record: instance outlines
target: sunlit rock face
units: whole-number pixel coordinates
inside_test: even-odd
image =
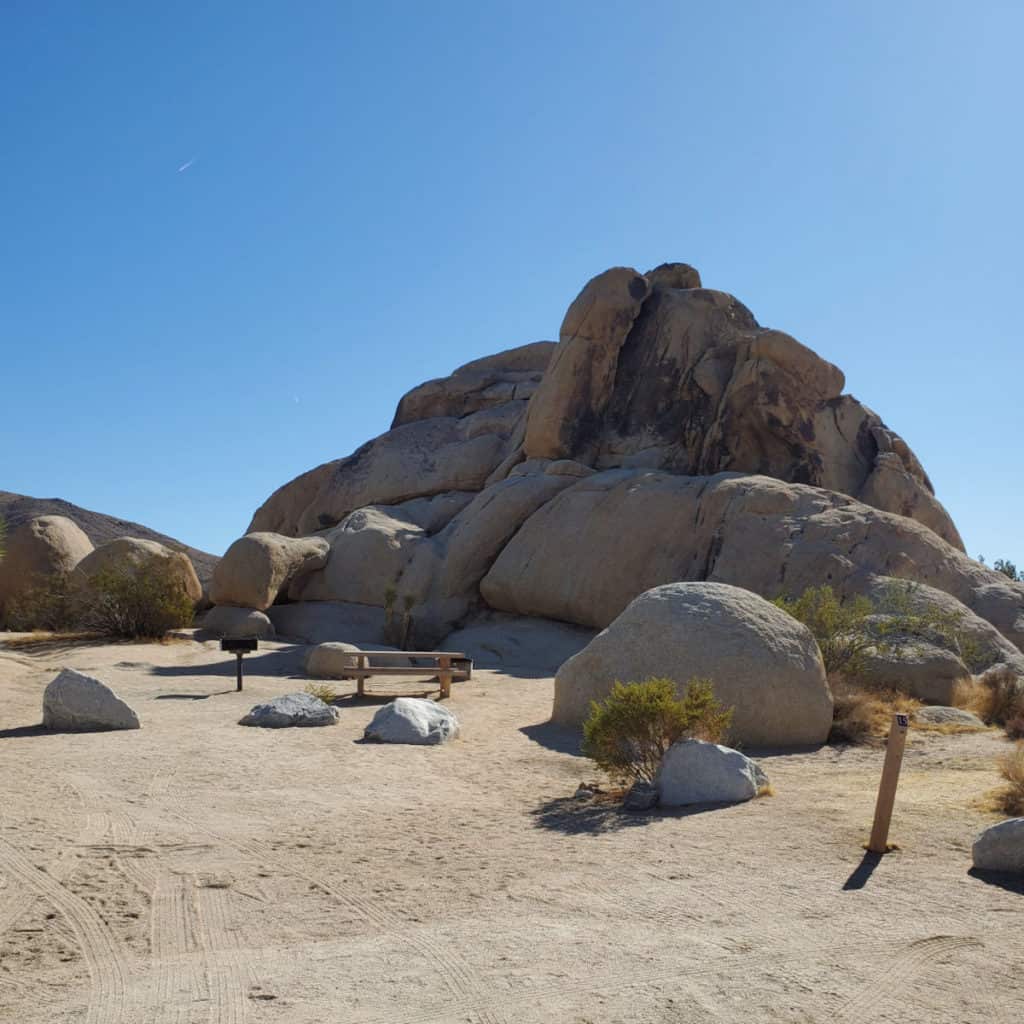
[[[401,399],[391,429],[345,458],[317,467],[277,490],[256,513],[248,530],[323,539],[331,546],[327,564],[293,576],[276,600],[384,607],[390,636],[407,629],[418,643],[430,643],[492,611],[548,618],[603,629],[636,595],[653,586],[692,579],[725,582],[768,596],[827,581],[847,593],[868,590],[881,577],[916,580],[951,595],[1019,647],[1024,641],[1024,589],[966,557],[960,537],[914,453],[874,412],[843,391],[843,372],[785,332],[762,327],[738,298],[703,286],[696,269],[671,262],[646,273],[618,266],[591,279],[568,307],[557,342],[536,342],[473,361],[448,376],[419,385]]]

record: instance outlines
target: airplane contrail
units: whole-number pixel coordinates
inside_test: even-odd
[[[177,173],[183,172],[190,168],[195,162],[196,158],[192,158],[186,162],[177,169]]]

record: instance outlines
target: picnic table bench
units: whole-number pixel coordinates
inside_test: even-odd
[[[363,696],[366,679],[374,675],[387,676],[436,676],[439,682],[441,699],[449,698],[452,680],[462,681],[471,678],[472,662],[464,653],[447,651],[406,651],[382,650],[352,652],[351,657],[355,659],[355,666],[345,669],[344,679],[356,679],[358,696]],[[430,665],[374,665],[369,661],[376,657],[385,657],[389,659],[430,660]]]

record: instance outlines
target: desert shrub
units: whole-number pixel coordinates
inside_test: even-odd
[[[888,732],[894,713],[911,714],[921,706],[919,702],[901,693],[889,690],[878,689],[841,679],[832,681],[833,704],[833,722],[829,737],[830,743],[865,744],[884,737]]]
[[[333,687],[325,683],[311,683],[306,685],[305,692],[319,699],[325,703],[330,704],[339,699],[339,695]]]
[[[957,654],[968,668],[977,671],[993,660],[994,652],[981,645],[963,629],[963,614],[956,611],[946,611],[933,605],[914,600],[921,585],[912,581],[903,581],[889,585],[877,606],[877,611],[885,618],[879,622],[876,628],[882,643],[897,648],[900,642],[917,638]]]
[[[156,557],[140,566],[104,569],[91,576],[74,601],[76,626],[103,635],[127,638],[160,638],[170,630],[192,624],[193,605],[171,559]]]
[[[8,628],[15,631],[28,631],[67,632],[76,628],[76,617],[75,604],[69,576],[63,572],[50,575],[37,575],[27,587],[8,601],[6,609],[6,620]]]
[[[992,670],[977,678],[960,681],[954,692],[954,704],[973,712],[987,724],[1004,726],[1009,734],[1011,725],[1018,730],[1024,722],[1024,680],[1011,669],[1005,667]]]
[[[898,652],[902,645],[922,640],[956,653],[968,667],[977,670],[991,660],[991,652],[984,649],[962,629],[963,615],[914,601],[919,584],[908,581],[890,584],[877,604],[864,596],[854,596],[843,602],[830,586],[810,587],[797,598],[777,597],[773,603],[809,628],[817,640],[829,679],[839,675],[853,679],[865,677],[866,655],[872,652]]]
[[[797,598],[777,597],[773,603],[808,627],[814,636],[821,651],[826,671],[830,677],[840,673],[855,675],[861,670],[864,657],[868,650],[876,646],[879,639],[870,621],[876,610],[873,604],[867,597],[858,596],[842,602],[830,586],[809,587]]]
[[[592,703],[590,715],[584,725],[583,753],[614,777],[623,780],[636,779],[653,782],[664,754],[673,743],[686,738],[698,738],[716,742],[722,738],[731,722],[733,711],[725,708],[714,696],[712,682],[705,679],[691,679],[682,698],[676,697],[676,684],[667,678],[652,678],[627,684],[616,682],[610,695],[604,701]]]
[[[998,809],[1011,817],[1024,816],[1024,743],[1017,743],[1014,750],[1000,759],[999,764],[1001,774],[1007,784],[997,793],[996,800]]]

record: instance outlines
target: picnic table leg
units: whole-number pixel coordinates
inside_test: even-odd
[[[364,696],[364,692],[365,676],[360,673],[357,677],[357,694],[360,698]],[[357,655],[357,669],[363,669],[366,667],[366,655],[361,653]]]
[[[442,655],[438,658],[439,666],[440,696],[442,700],[450,697],[452,677],[450,656]]]

